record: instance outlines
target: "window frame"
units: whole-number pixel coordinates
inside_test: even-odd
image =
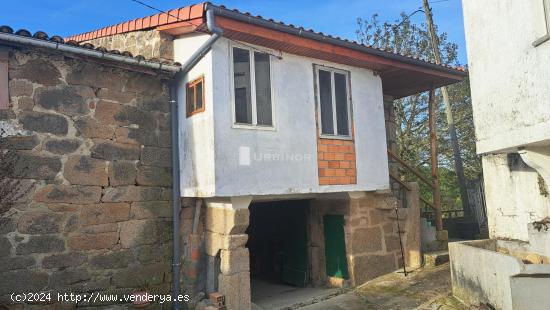
[[[204,75],[202,75],[197,78],[186,83],[185,92],[185,97],[186,105],[185,103],[186,114],[186,118],[188,118],[194,115],[205,111],[206,102],[205,97],[205,82]],[[187,100],[187,95],[190,88],[196,89],[196,85],[200,83],[202,83],[202,107],[199,109],[196,108],[196,98],[197,94],[195,90],[194,93],[194,98],[193,107],[192,111],[189,111],[188,106],[189,108],[189,103]]]
[[[230,84],[232,129],[249,129],[273,131],[277,131],[276,120],[273,80],[274,75],[273,72],[274,70],[272,53],[233,42],[229,44],[229,56],[230,68],[229,72]],[[238,48],[249,52],[250,66],[250,83],[252,124],[240,123],[236,123],[236,113],[235,90],[233,51],[234,48]],[[257,124],[257,107],[256,98],[255,59],[254,52],[267,54],[269,56],[270,84],[271,116],[271,125],[265,125]]]
[[[546,42],[550,40],[550,0],[541,0],[543,8],[543,16],[545,24],[546,30],[546,34],[539,38],[538,38],[532,43],[534,47],[537,47]]]
[[[353,140],[354,133],[353,130],[352,96],[351,91],[351,73],[350,71],[318,64],[314,64],[314,81],[315,91],[318,134],[320,138],[325,139]],[[321,104],[319,76],[319,70],[330,72],[331,78],[331,90],[333,130],[335,134],[329,134],[323,133],[321,110]],[[347,111],[348,119],[347,117],[348,125],[348,135],[341,135],[337,133],[338,129],[336,106],[335,82],[334,73],[344,74],[346,78]]]

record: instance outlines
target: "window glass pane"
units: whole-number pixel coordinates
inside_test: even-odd
[[[198,83],[197,83],[195,87],[196,97],[195,96],[196,100],[195,109],[198,110],[202,109],[203,107],[203,83],[202,81]]]
[[[347,89],[346,85],[347,83],[345,74],[338,73],[334,73],[335,93],[336,107],[337,129],[337,135],[349,135],[349,129],[348,102]]]
[[[322,134],[334,134],[333,117],[332,103],[331,74],[329,71],[319,70],[319,95],[321,115]]]
[[[194,111],[195,102],[194,101],[195,95],[194,97],[194,92],[195,88],[193,86],[189,87],[190,86],[186,87],[186,108],[187,116],[191,115]]]
[[[255,52],[254,55],[255,69],[256,99],[257,121],[257,125],[272,125],[271,91],[270,78],[270,59],[268,54]]]
[[[251,86],[250,69],[250,58],[249,51],[238,48],[233,48],[234,81],[235,109],[235,115],[236,123],[252,124]]]

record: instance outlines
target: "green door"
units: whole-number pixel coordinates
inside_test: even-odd
[[[341,215],[324,215],[325,256],[326,262],[326,270],[327,276],[332,277],[347,279],[349,278],[345,245],[344,224],[344,217]]]
[[[284,245],[283,243],[284,253],[282,278],[283,282],[289,284],[301,287],[305,287],[309,280],[308,269],[307,230],[306,219],[306,208],[302,205],[297,204],[297,205],[292,204],[293,210],[292,215],[288,217],[284,227],[279,228],[285,232]]]

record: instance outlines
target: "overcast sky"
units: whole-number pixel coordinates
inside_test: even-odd
[[[369,18],[377,12],[381,21],[393,21],[399,17],[400,12],[410,13],[422,6],[422,0],[282,0],[275,1],[258,0],[225,0],[214,4],[221,4],[267,18],[271,18],[325,33],[350,39],[355,39],[356,21],[358,17]],[[20,0],[18,1],[3,1],[0,13],[0,25],[8,25],[15,29],[25,28],[33,32],[41,29],[50,35],[56,34],[63,36],[80,33],[132,19],[157,13],[155,11],[129,0]],[[439,26],[440,31],[448,32],[450,41],[459,44],[459,59],[462,65],[467,62],[466,57],[461,4],[461,0],[431,0],[435,23]],[[197,2],[182,0],[140,0],[162,10],[186,6]],[[416,14],[412,19],[416,22],[423,22],[424,14]]]

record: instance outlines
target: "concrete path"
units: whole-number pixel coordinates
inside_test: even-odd
[[[451,286],[449,264],[447,263],[438,267],[417,269],[406,277],[401,273],[392,273],[378,278],[368,282],[357,288],[353,292],[349,292],[314,304],[299,308],[301,310],[319,310],[323,309],[344,310],[385,309],[416,309],[429,310],[433,309],[446,310],[467,310],[468,308],[450,296]]]

